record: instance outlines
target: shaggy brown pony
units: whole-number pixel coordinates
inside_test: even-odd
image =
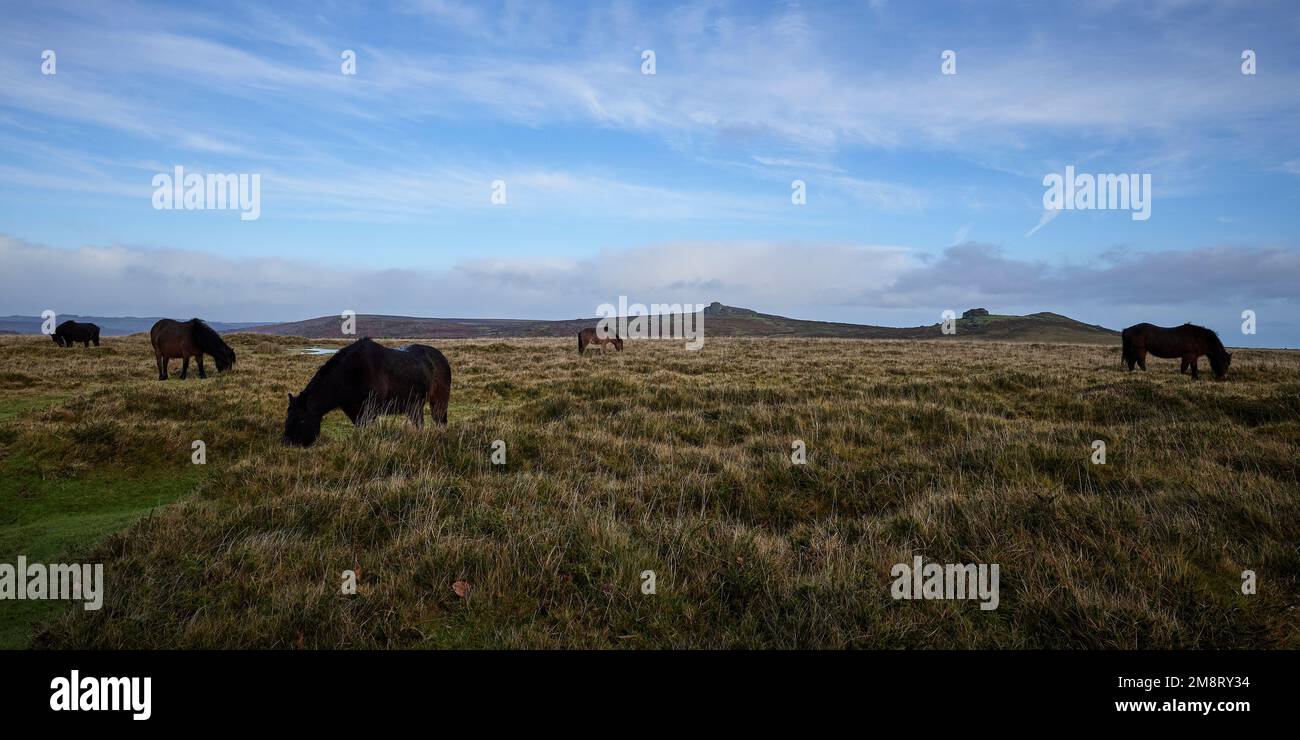
[[[100,346],[100,327],[92,323],[82,323],[71,320],[60,323],[52,336],[54,342],[60,346],[71,347],[78,342],[82,343],[84,347],[89,347],[92,342],[96,347]]]
[[[1207,356],[1217,379],[1222,380],[1226,375],[1232,356],[1225,348],[1215,332],[1207,328],[1188,323],[1178,327],[1169,328],[1156,326],[1148,323],[1141,323],[1122,330],[1122,357],[1131,373],[1136,365],[1146,372],[1146,357],[1148,353],[1161,358],[1181,358],[1180,372],[1185,373],[1190,368],[1193,379],[1199,378],[1197,363],[1201,355]]]
[[[431,346],[415,344],[396,349],[387,348],[367,338],[363,338],[342,349],[322,365],[303,391],[297,396],[290,394],[282,441],[287,445],[308,447],[318,439],[323,416],[335,408],[341,408],[355,426],[363,426],[381,415],[405,415],[418,427],[423,427],[423,407],[428,402],[434,422],[446,425],[451,385],[451,369],[445,355]]]
[[[213,356],[218,372],[224,372],[235,364],[235,352],[202,320],[195,318],[184,322],[161,318],[151,329],[150,336],[155,353],[159,381],[168,379],[168,361],[173,358],[183,359],[181,379],[186,379],[190,357],[197,358],[199,377],[206,378],[203,357],[205,353]]]
[[[578,333],[578,350],[580,355],[584,354],[586,347],[594,344],[599,346],[603,354],[606,345],[613,344],[617,351],[623,351],[623,340],[616,335],[611,337],[600,338],[598,331],[594,328],[585,328]]]

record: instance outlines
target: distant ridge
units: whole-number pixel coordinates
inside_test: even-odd
[[[1056,313],[1044,312],[1021,316],[991,314],[982,308],[968,311],[957,321],[955,335],[943,335],[939,323],[915,327],[888,327],[859,324],[792,319],[714,302],[703,310],[705,337],[766,337],[973,340],[1109,344],[1118,340],[1119,332],[1097,325],[1086,324]],[[597,318],[557,320],[432,318],[361,314],[356,317],[357,336],[365,335],[377,338],[445,338],[568,337],[596,323]],[[339,316],[327,316],[293,322],[260,325],[242,329],[248,332],[321,339],[343,338]]]

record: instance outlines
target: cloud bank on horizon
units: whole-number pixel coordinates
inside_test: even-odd
[[[228,320],[290,320],[344,311],[417,315],[557,318],[589,315],[621,294],[641,302],[722,302],[805,318],[911,325],[934,323],[940,310],[987,306],[999,312],[1054,311],[1115,328],[1139,321],[1204,323],[1223,332],[1229,345],[1300,346],[1300,244],[1300,44],[1300,8],[1289,2],[1219,3],[1179,0],[1048,5],[917,3],[460,3],[426,0],[388,6],[72,3],[8,8],[0,39],[0,313],[169,314]],[[179,167],[192,172],[257,174],[261,182],[259,218],[243,221],[232,211],[157,210],[154,177]],[[1044,210],[1044,178],[1067,169],[1150,175],[1149,218],[1137,221],[1129,209]],[[1257,312],[1259,335],[1239,335],[1241,311]],[[57,53],[57,72],[42,73],[45,51]],[[792,203],[793,181],[802,182],[807,202]],[[497,182],[509,193],[505,204],[491,200]],[[1258,67],[1243,75],[1244,51]],[[342,70],[350,50],[356,74]]]
[[[213,316],[228,321],[294,320],[349,311],[452,318],[575,318],[595,316],[595,307],[618,296],[655,296],[660,303],[709,303],[715,296],[725,303],[800,318],[820,309],[827,320],[894,325],[935,324],[943,308],[993,307],[997,313],[1026,313],[1083,302],[1095,306],[1088,321],[1120,329],[1135,310],[1153,321],[1174,324],[1188,320],[1215,328],[1233,346],[1298,346],[1280,338],[1300,335],[1293,312],[1295,288],[1300,282],[1300,252],[1280,248],[1179,250],[1156,253],[1111,252],[1095,264],[1058,266],[1013,258],[996,246],[969,242],[946,248],[937,259],[894,247],[771,244],[667,244],[601,253],[591,258],[541,261],[474,259],[446,269],[343,269],[273,258],[235,259],[186,250],[143,250],[120,246],[86,247],[70,252],[0,236],[0,261],[14,268],[0,275],[0,290],[14,305],[99,306],[105,315]],[[1249,305],[1269,326],[1255,336],[1239,335],[1240,305]]]

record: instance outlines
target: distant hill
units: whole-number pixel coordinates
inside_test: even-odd
[[[1055,313],[1043,312],[1022,316],[988,314],[984,309],[971,309],[956,321],[956,335],[943,335],[938,324],[903,328],[795,319],[714,303],[703,310],[705,337],[769,337],[982,340],[1030,342],[1113,343],[1119,338],[1118,332],[1096,325],[1089,325]],[[561,320],[429,318],[361,314],[356,317],[356,335],[383,338],[448,338],[567,337],[596,324],[597,318]],[[342,338],[340,317],[327,316],[302,321],[254,326],[243,329],[250,332],[310,338]]]
[[[58,314],[57,324],[69,319],[99,325],[102,336],[118,336],[141,332],[148,332],[161,317],[113,317],[85,316],[73,314]],[[9,315],[0,318],[0,333],[21,334],[41,334],[41,327],[43,320],[40,316]],[[219,332],[245,330],[251,327],[260,326],[266,322],[226,322],[208,321],[209,326]],[[179,320],[187,320],[192,317],[175,316]]]

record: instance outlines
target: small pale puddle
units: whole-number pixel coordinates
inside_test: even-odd
[[[337,352],[339,348],[313,347],[307,347],[300,351],[299,354],[312,355],[329,355]]]

